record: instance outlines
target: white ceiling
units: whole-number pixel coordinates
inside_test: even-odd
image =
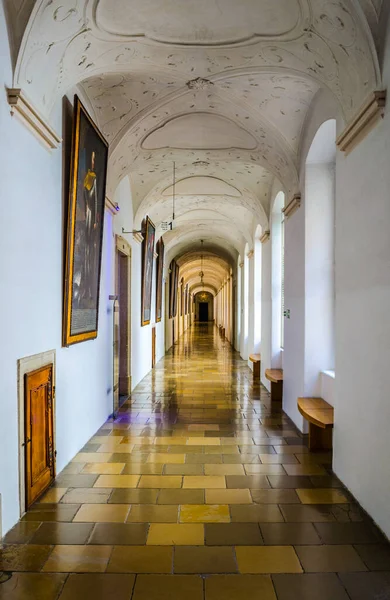
[[[348,120],[380,81],[377,58],[372,33],[378,25],[383,0],[327,0],[91,0],[73,0],[67,4],[58,0],[6,0],[15,32],[15,45],[20,45],[21,34],[31,14],[19,51],[15,74],[15,87],[19,85],[48,119],[56,102],[75,85],[110,144],[108,194],[112,198],[121,179],[129,175],[135,224],[139,225],[147,213],[158,226],[172,218],[172,168],[176,162],[176,200],[174,229],[164,235],[168,256],[191,256],[191,261],[182,265],[191,281],[199,265],[199,240],[203,238],[210,252],[209,286],[221,280],[238,254],[253,246],[253,233],[258,225],[267,230],[272,187],[276,178],[288,198],[299,191],[299,152],[305,122],[314,97],[321,88],[327,89],[337,100],[342,115]],[[216,256],[223,256],[224,265],[217,263]]]

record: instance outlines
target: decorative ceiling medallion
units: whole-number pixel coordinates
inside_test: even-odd
[[[197,78],[192,80],[191,80],[186,83],[187,87],[192,90],[204,90],[208,89],[213,86],[215,86],[213,82],[207,79],[200,77]]]

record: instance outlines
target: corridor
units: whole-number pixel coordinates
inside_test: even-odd
[[[212,324],[193,326],[139,384],[114,421],[108,420],[57,478],[54,486],[5,537],[0,570],[8,571],[0,582],[0,599],[15,600],[182,600],[236,600],[246,598],[266,600],[384,600],[390,597],[389,548],[381,534],[331,473],[331,454],[309,454],[304,439],[278,407],[272,407],[266,388],[252,383],[252,372]]]

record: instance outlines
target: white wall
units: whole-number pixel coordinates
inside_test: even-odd
[[[261,322],[261,382],[270,392],[270,383],[265,377],[265,370],[271,367],[271,347],[272,343],[271,336],[272,310],[271,297],[272,293],[271,280],[272,245],[270,239],[263,244],[262,251],[262,267],[261,271],[262,279],[262,299]]]
[[[339,156],[336,167],[336,376],[335,384],[336,400],[334,438],[334,470],[386,534],[390,537],[390,437],[389,433],[390,415],[389,391],[390,387],[390,320],[389,316],[390,298],[390,203],[389,199],[390,181],[389,157],[390,153],[390,113],[388,104],[384,120],[347,157]],[[390,84],[390,44],[389,26],[384,67],[384,88]]]
[[[106,213],[103,249],[99,315],[99,333],[97,339],[62,349],[63,230],[62,147],[49,153],[15,117],[11,118],[4,88],[12,86],[12,73],[2,3],[0,9],[0,160],[1,167],[0,188],[0,276],[2,295],[0,318],[2,337],[0,348],[0,491],[2,502],[2,530],[4,535],[19,519],[17,359],[52,349],[56,349],[56,428],[57,472],[60,472],[112,412],[112,304],[107,297],[114,292],[114,242],[113,232],[132,225],[131,196],[120,197],[121,211],[115,218]],[[150,369],[148,357],[138,349],[151,345],[150,327],[140,329],[140,247],[132,242],[133,251],[132,264],[133,323],[132,373],[134,386]],[[57,106],[52,116],[52,125],[62,135],[62,104]],[[162,355],[161,334],[157,352]],[[158,325],[159,332],[163,332],[163,325]]]

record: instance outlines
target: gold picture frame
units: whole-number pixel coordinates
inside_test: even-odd
[[[151,323],[152,301],[152,290],[153,274],[155,231],[155,226],[147,215],[142,228],[144,238],[142,244],[142,275],[141,298],[141,326],[145,326]]]
[[[96,338],[98,334],[98,325],[101,261],[103,237],[108,154],[108,144],[77,96],[75,96],[71,162],[66,239],[66,251],[63,316],[63,345],[67,346]]]

